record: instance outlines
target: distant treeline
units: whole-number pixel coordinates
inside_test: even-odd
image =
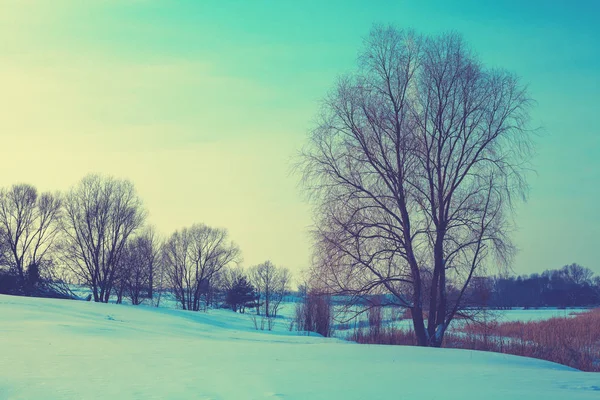
[[[575,264],[571,264],[555,270],[546,270],[540,274],[536,273],[530,275],[497,277],[477,277],[470,290],[469,303],[473,306],[484,306],[496,308],[524,307],[528,308],[537,307],[583,307],[600,305],[600,276],[595,276],[591,269]]]

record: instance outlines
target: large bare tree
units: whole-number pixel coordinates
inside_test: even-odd
[[[66,265],[79,280],[89,286],[92,291],[94,302],[108,302],[116,280],[120,259],[128,239],[143,225],[146,213],[131,181],[96,175],[88,175],[78,184],[71,189],[65,199],[65,219],[62,252]]]
[[[356,298],[385,293],[387,301],[410,309],[418,344],[424,346],[441,346],[445,331],[461,307],[463,296],[474,274],[492,262],[504,265],[509,262],[514,251],[509,236],[513,223],[511,216],[515,199],[525,199],[526,188],[525,175],[531,147],[531,133],[527,128],[531,101],[517,77],[503,70],[484,67],[459,35],[453,33],[427,37],[392,27],[375,27],[365,41],[356,72],[341,78],[322,104],[321,113],[302,157],[303,181],[316,207],[316,248],[313,274],[329,293],[343,293]]]
[[[228,232],[224,229],[213,228],[202,224],[195,224],[190,227],[175,232],[165,243],[163,253],[164,257],[163,261],[170,284],[177,300],[184,310],[199,311],[202,305],[202,299],[206,300],[212,281],[216,274],[224,268],[237,263],[241,260],[239,247],[228,238]]]
[[[39,193],[34,186],[26,184],[18,184],[0,191],[0,240],[6,253],[3,258],[13,272],[23,281],[28,267],[34,264],[38,269],[42,267],[54,244],[56,236],[60,229],[61,211],[61,196],[50,193]]]

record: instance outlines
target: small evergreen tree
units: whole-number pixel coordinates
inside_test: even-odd
[[[243,276],[238,278],[230,289],[226,293],[225,303],[235,312],[239,311],[244,314],[246,307],[255,307],[255,303],[257,299],[255,288],[247,281],[246,277]]]

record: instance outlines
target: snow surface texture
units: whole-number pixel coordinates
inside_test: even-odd
[[[212,310],[207,313],[197,313],[178,310],[76,301],[0,296],[0,399],[360,399],[545,399],[600,399],[600,374],[586,373],[544,361],[492,353],[449,349],[428,349],[412,347],[359,345],[335,339],[301,336],[279,327],[276,332],[255,331],[249,317],[224,310]]]

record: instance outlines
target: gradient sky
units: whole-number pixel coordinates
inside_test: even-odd
[[[298,189],[296,177],[290,174],[290,162],[303,143],[321,99],[337,76],[353,68],[358,48],[373,23],[392,23],[428,34],[452,30],[461,32],[487,65],[507,68],[521,76],[538,104],[533,115],[535,124],[544,128],[544,136],[540,136],[529,202],[519,208],[517,218],[520,228],[513,238],[521,250],[514,263],[515,273],[529,273],[577,262],[599,273],[600,219],[600,2],[594,1],[430,1],[337,1],[63,0],[0,0],[0,186],[26,181],[43,190],[65,190],[90,171],[132,179],[150,212],[150,220],[163,235],[195,222],[228,228],[244,254],[244,266],[268,259],[297,271],[308,265],[310,245],[307,234],[311,221],[310,209]]]

